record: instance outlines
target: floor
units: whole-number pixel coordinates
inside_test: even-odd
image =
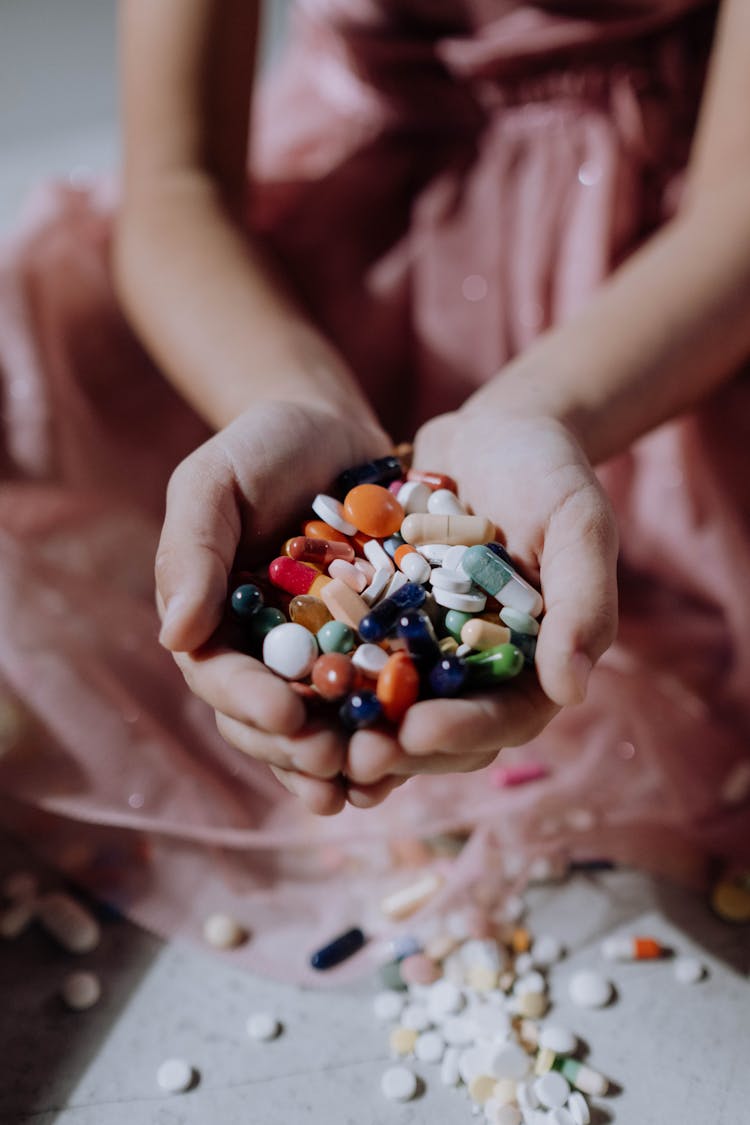
[[[371,1016],[372,980],[332,992],[312,993],[250,977],[202,951],[162,943],[122,920],[108,919],[101,947],[84,961],[99,971],[105,986],[102,1002],[87,1013],[68,1013],[57,998],[59,983],[72,961],[35,928],[1,950],[0,991],[5,1018],[0,1021],[0,1125],[203,1125],[212,1117],[226,1125],[264,1125],[278,1122],[350,1125],[447,1125],[472,1119],[465,1096],[442,1087],[428,1068],[418,1067],[427,1085],[421,1097],[406,1106],[392,1106],[381,1099],[378,1080],[388,1060],[384,1032]],[[569,955],[551,977],[557,1012],[589,1043],[591,1063],[615,1081],[620,1092],[600,1103],[594,1125],[741,1125],[749,1119],[750,987],[747,980],[748,932],[714,920],[700,898],[628,871],[579,875],[565,884],[533,889],[529,897],[531,929],[556,933],[568,943]],[[114,88],[114,0],[0,0],[0,234],[12,228],[30,186],[43,175],[84,177],[117,164],[116,99]],[[570,1009],[564,979],[574,967],[598,962],[601,936],[617,930],[655,934],[682,950],[695,950],[710,967],[706,980],[692,987],[677,984],[668,965],[619,965],[612,972],[619,993],[615,1004],[599,1013]],[[169,1055],[184,1055],[201,1073],[197,1086],[183,1096],[161,1096],[155,1084],[155,1067]],[[285,1033],[272,1045],[252,1045],[243,1032],[245,1017],[253,1010],[273,1010],[285,1024]],[[0,874],[32,862],[11,840],[0,847]],[[274,0],[270,40],[276,41],[285,5]]]

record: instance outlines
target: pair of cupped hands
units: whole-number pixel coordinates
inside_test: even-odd
[[[231,745],[267,764],[282,784],[316,813],[330,816],[349,802],[361,808],[374,806],[414,774],[475,771],[492,763],[501,748],[523,744],[537,735],[562,706],[582,702],[591,666],[615,638],[617,614],[616,573],[617,536],[611,508],[580,445],[566,427],[550,416],[503,419],[485,411],[459,411],[434,418],[419,430],[414,443],[414,467],[450,474],[458,482],[460,498],[475,512],[492,518],[526,576],[542,590],[545,606],[536,653],[536,676],[528,672],[493,693],[417,702],[396,729],[365,729],[348,736],[343,730],[307,716],[302,698],[258,661],[222,645],[217,632],[225,611],[228,574],[248,557],[256,562],[276,556],[289,519],[308,511],[313,495],[327,491],[341,470],[389,453],[393,444],[379,427],[329,408],[285,402],[268,402],[252,407],[178,465],[168,486],[166,514],[156,561],[157,604],[162,621],[160,642],[171,651],[191,690],[214,709],[219,732]]]

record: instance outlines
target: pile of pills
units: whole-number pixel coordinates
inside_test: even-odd
[[[495,540],[495,527],[490,519],[468,513],[456,495],[456,483],[445,475],[409,470],[405,476],[400,459],[391,455],[342,473],[336,488],[342,499],[319,493],[311,504],[315,518],[305,522],[300,536],[289,539],[263,575],[241,575],[232,585],[229,608],[235,646],[261,658],[269,669],[292,683],[307,700],[337,705],[341,724],[353,731],[383,720],[397,724],[417,699],[454,696],[507,681],[533,664],[543,598],[518,572],[504,547]]]

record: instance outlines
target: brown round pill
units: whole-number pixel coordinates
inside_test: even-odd
[[[319,656],[312,669],[312,680],[313,684],[323,698],[329,700],[337,700],[343,698],[352,688],[355,672],[350,656],[339,653],[329,653]]]

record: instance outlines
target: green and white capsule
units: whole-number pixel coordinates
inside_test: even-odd
[[[533,618],[539,615],[543,608],[542,596],[511,567],[484,545],[470,546],[462,558],[461,565],[466,574],[480,587],[499,600],[503,604],[528,615]]]

